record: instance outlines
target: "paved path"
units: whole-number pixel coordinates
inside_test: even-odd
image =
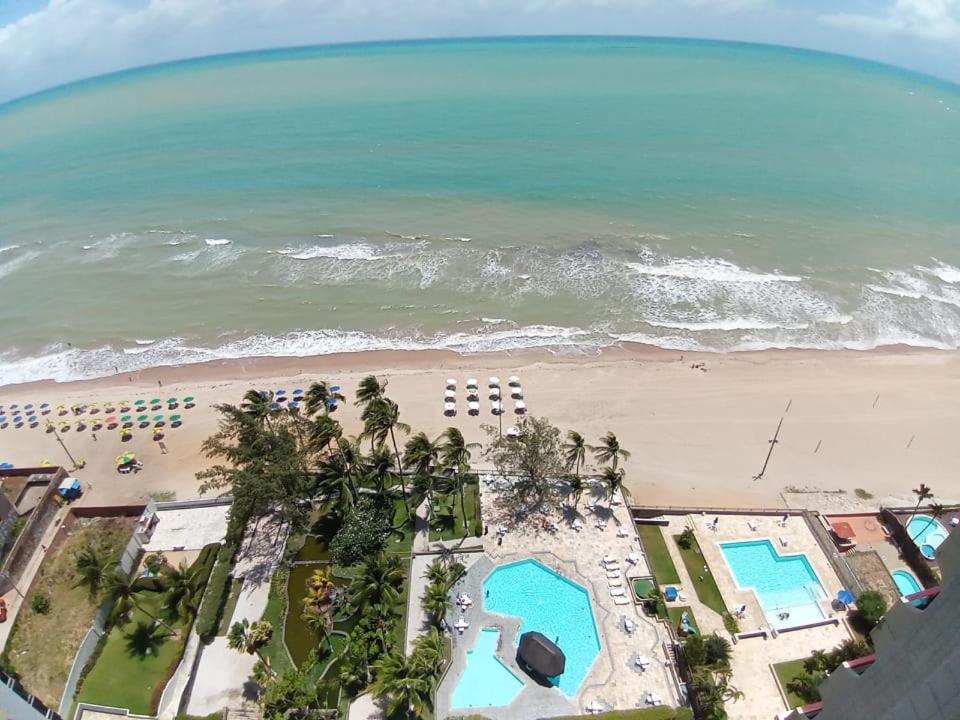
[[[45,556],[46,550],[52,543],[56,534],[59,530],[63,519],[69,511],[69,506],[64,506],[57,511],[30,559],[17,585],[17,589],[8,591],[3,597],[6,602],[8,611],[6,623],[0,624],[0,652],[4,649],[24,599],[20,593],[27,591],[35,578]]]

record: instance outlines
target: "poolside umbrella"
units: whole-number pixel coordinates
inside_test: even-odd
[[[853,595],[849,590],[845,589],[841,589],[838,593],[837,598],[839,602],[845,605],[849,605],[854,603],[855,599]]]
[[[128,400],[121,400],[119,404],[120,406],[121,412],[125,412],[130,410],[130,404]]]
[[[50,407],[51,406],[47,403],[43,403],[39,406],[42,413],[45,414],[49,413]]]
[[[565,656],[563,652],[555,643],[539,632],[531,631],[523,634],[520,639],[517,657],[522,667],[528,670],[531,674],[545,678],[555,677],[562,674],[565,669]]]
[[[32,426],[36,425],[38,422],[38,418],[34,415],[32,415],[27,418],[28,423]]]
[[[489,379],[489,386],[492,387],[499,386],[500,382],[499,378],[495,376],[491,376]]]
[[[120,455],[116,458],[116,463],[118,466],[132,463],[136,458],[135,454],[132,452],[127,452]]]

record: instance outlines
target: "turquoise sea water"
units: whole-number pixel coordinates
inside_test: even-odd
[[[516,641],[526,632],[535,631],[541,633],[556,644],[564,653],[566,660],[564,673],[549,680],[570,698],[576,695],[600,651],[600,642],[589,596],[585,588],[571,581],[535,560],[529,559],[497,567],[484,582],[484,607],[489,612],[522,618]]]
[[[472,350],[548,345],[583,351],[631,339],[675,348],[868,347],[899,342],[955,348],[960,336],[960,89],[918,75],[839,57],[750,45],[627,38],[490,40],[361,45],[257,53],[187,62],[96,79],[0,107],[0,383],[44,377],[87,377],[144,366],[248,355],[299,355],[371,348],[445,347]]]

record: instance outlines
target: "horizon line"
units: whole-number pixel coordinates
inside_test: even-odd
[[[929,73],[881,61],[854,55],[799,46],[750,41],[688,36],[601,34],[545,34],[541,35],[508,35],[395,38],[268,47],[192,56],[124,68],[85,77],[44,88],[0,102],[0,114],[22,104],[107,80],[149,73],[177,66],[237,60],[247,57],[281,55],[287,53],[358,48],[395,47],[414,45],[524,41],[628,40],[635,42],[667,42],[730,46],[783,51],[814,56],[830,57],[855,64],[860,64],[912,76],[926,81],[960,90],[960,83]]]

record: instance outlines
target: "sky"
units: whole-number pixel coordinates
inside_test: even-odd
[[[469,36],[595,34],[675,36],[762,42],[836,52],[886,62],[960,83],[960,0],[0,0],[0,102],[64,83],[127,68],[192,57],[263,48],[369,40]]]

